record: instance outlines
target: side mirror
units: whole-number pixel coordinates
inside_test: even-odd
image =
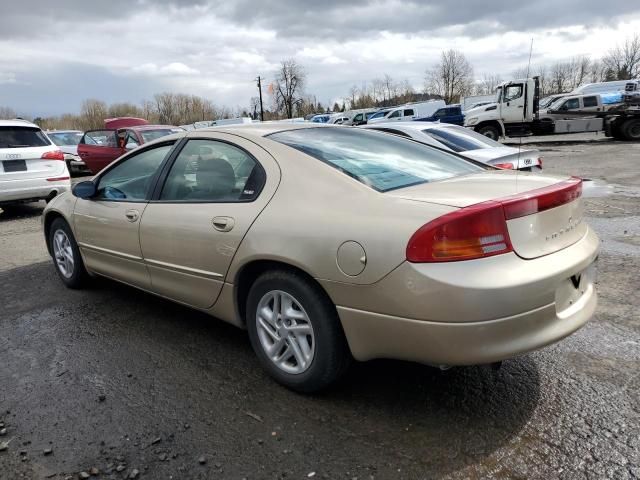
[[[89,199],[95,196],[97,192],[96,184],[92,181],[83,181],[73,186],[72,191],[73,195],[79,198],[84,199]]]

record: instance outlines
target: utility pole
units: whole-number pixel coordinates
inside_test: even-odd
[[[257,84],[259,92],[260,110],[260,121],[264,121],[263,101],[262,98],[261,79],[259,75],[257,78]]]

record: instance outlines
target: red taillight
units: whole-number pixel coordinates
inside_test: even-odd
[[[506,222],[513,219],[541,212],[573,201],[580,197],[582,192],[582,179],[573,178],[556,184],[504,198],[472,205],[444,215],[426,224],[413,234],[407,246],[406,257],[408,261],[416,263],[467,260],[507,253],[513,251]]]
[[[505,218],[509,220],[541,212],[573,201],[580,197],[582,193],[582,180],[578,178],[574,178],[550,186],[532,190],[523,194],[518,194],[498,200],[504,206]]]
[[[510,252],[512,248],[501,203],[491,201],[463,208],[438,218],[420,228],[411,238],[407,246],[406,255],[409,262],[439,262],[474,259]]]
[[[500,163],[492,165],[494,166],[501,169],[512,169],[514,168],[512,163]]]
[[[41,159],[50,160],[59,160],[64,161],[65,159],[64,154],[61,150],[58,150],[54,151],[50,151],[42,154]]]
[[[543,158],[541,157],[538,158],[539,165],[542,169],[543,163]]]

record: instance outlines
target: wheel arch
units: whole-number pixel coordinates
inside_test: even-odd
[[[302,276],[316,286],[321,293],[328,299],[335,308],[335,304],[327,292],[317,280],[313,276],[303,269],[285,261],[272,259],[257,259],[249,262],[239,268],[234,278],[234,293],[233,297],[236,314],[241,325],[246,325],[246,303],[250,289],[257,278],[265,272],[275,270],[288,271]]]
[[[489,126],[491,126],[497,128],[501,137],[505,136],[505,133],[502,122],[501,122],[497,120],[485,120],[487,121],[480,122],[478,125],[474,126],[474,130],[477,132],[484,127]]]
[[[59,212],[55,210],[51,210],[45,214],[43,221],[43,229],[44,233],[45,241],[49,255],[52,255],[50,242],[49,241],[49,235],[51,226],[56,219],[60,218],[64,220],[67,224],[68,222],[64,215]]]

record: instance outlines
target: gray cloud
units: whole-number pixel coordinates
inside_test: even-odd
[[[599,55],[640,26],[640,5],[626,0],[581,0],[517,2],[502,0],[467,1],[373,0],[328,0],[313,2],[290,0],[111,0],[105,3],[76,0],[25,0],[4,5],[0,17],[0,103],[29,114],[46,114],[77,110],[83,98],[96,97],[109,101],[139,101],[165,89],[202,95],[227,106],[247,105],[251,96],[256,95],[254,79],[258,74],[270,82],[281,59],[295,57],[308,72],[308,90],[325,104],[346,93],[351,85],[359,85],[388,73],[397,80],[407,79],[418,89],[422,88],[425,69],[434,62],[444,48],[460,48],[472,62],[479,78],[484,73],[499,73],[506,77],[527,62],[531,37],[535,37],[532,63],[540,64],[577,54]]]

